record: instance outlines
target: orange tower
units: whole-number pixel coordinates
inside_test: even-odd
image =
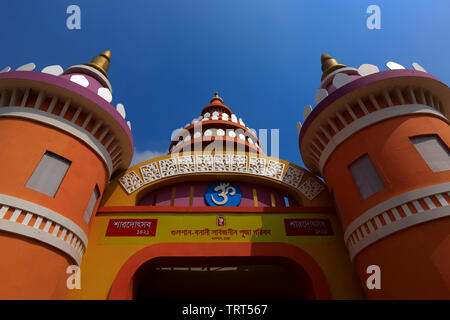
[[[381,71],[374,65],[365,64],[356,69],[340,64],[325,53],[322,57],[322,82],[315,96],[316,108],[306,106],[303,116],[304,120],[299,132],[299,148],[305,164],[308,168],[325,179],[339,215],[344,232],[344,240],[369,299],[450,299],[450,155],[449,151],[450,139],[449,121],[450,109],[450,89],[415,62],[413,71],[393,62],[387,62],[389,70]],[[379,266],[379,287],[372,288],[368,283],[372,274],[367,268],[373,265]]]
[[[115,171],[128,168],[133,152],[133,143],[129,122],[125,122],[125,110],[120,103],[115,109],[110,103],[112,99],[112,89],[107,77],[110,60],[110,51],[105,51],[89,63],[73,66],[65,71],[58,65],[49,66],[36,73],[34,63],[26,64],[11,72],[9,66],[0,72],[0,144],[3,150],[0,155],[0,258],[0,299],[64,299],[66,294],[67,266],[80,264],[87,245],[87,237],[92,216],[97,207],[105,186]]]

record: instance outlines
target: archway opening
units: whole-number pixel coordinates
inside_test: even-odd
[[[163,257],[151,259],[142,265],[136,272],[133,278],[133,298],[140,300],[235,300],[292,300],[315,299],[312,281],[306,271],[297,263],[287,258],[265,256],[267,257]]]

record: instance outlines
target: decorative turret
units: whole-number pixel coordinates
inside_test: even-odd
[[[34,72],[35,65],[31,62],[12,71],[8,67],[0,76],[0,127],[3,133],[0,138],[0,144],[9,150],[0,157],[0,178],[3,182],[0,188],[0,253],[2,271],[0,275],[0,299],[63,299],[66,293],[67,265],[80,264],[87,247],[87,235],[105,186],[115,172],[128,168],[133,154],[133,141],[129,124],[125,120],[125,110],[120,103],[115,109],[111,104],[112,91],[106,72],[109,68],[110,52],[106,51],[87,64],[72,66],[63,73],[63,68],[57,65],[45,67],[41,72]]]
[[[363,64],[357,69],[344,66],[327,55],[322,55],[322,82],[315,96],[316,107],[312,109],[310,105],[305,108],[303,125],[299,125],[299,147],[304,163],[310,170],[324,178],[340,215],[346,245],[369,298],[378,299],[419,299],[425,297],[432,299],[450,299],[448,283],[444,279],[449,278],[449,250],[448,231],[450,227],[450,154],[449,150],[450,142],[449,118],[450,114],[450,89],[438,79],[425,71],[419,64],[413,63],[414,70],[407,70],[398,63],[388,62],[386,71],[380,71],[375,65]],[[367,268],[374,264],[380,267],[382,283],[381,290],[368,290],[366,284]]]

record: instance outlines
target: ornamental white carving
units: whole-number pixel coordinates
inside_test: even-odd
[[[296,168],[292,166],[288,166],[282,180],[285,183],[294,187],[297,187],[299,183],[303,177],[304,173],[303,171]]]
[[[230,167],[230,171],[235,172],[247,172],[247,156],[245,155],[232,155],[232,158]]]
[[[273,178],[279,180],[281,179],[285,164],[273,160],[269,160],[268,164],[265,171],[265,175],[271,178]]]
[[[213,156],[211,155],[197,155],[196,160],[197,168],[197,172],[212,172],[213,170]]]
[[[309,178],[302,184],[298,187],[298,190],[303,194],[310,200],[312,200],[319,194],[323,191],[325,187],[313,178]]]
[[[141,177],[142,175],[143,181],[146,185],[147,184],[155,180],[157,180],[161,178],[161,173],[158,166],[156,162],[154,162],[140,167]]]
[[[195,160],[194,156],[190,155],[191,156],[181,156],[177,157],[178,165],[178,172],[181,174],[187,173],[191,173],[196,172],[195,161]]]
[[[214,155],[214,171],[219,172],[225,172],[230,171],[230,155],[222,154],[220,155]]]
[[[176,158],[169,158],[167,159],[161,160],[159,161],[159,165],[161,172],[161,176],[164,177],[170,176],[178,174],[178,168]]]
[[[120,178],[119,181],[122,186],[127,192],[129,194],[140,188],[143,184],[143,182],[139,176],[133,171],[131,171],[125,175]]]
[[[263,157],[242,155],[226,154],[211,154],[176,156],[146,164],[140,167],[141,177],[133,171],[128,172],[127,174],[119,178],[119,182],[126,192],[130,194],[144,185],[158,180],[163,178],[180,174],[189,174],[199,172],[225,172],[246,173],[265,176],[272,179],[279,180],[286,184],[296,188],[310,200],[317,196],[324,188],[322,184],[316,180],[311,178],[299,186],[304,175],[304,171],[289,164],[284,172],[286,165],[281,162]]]
[[[250,157],[249,161],[248,170],[249,173],[260,175],[264,175],[265,174],[266,158],[256,157]]]

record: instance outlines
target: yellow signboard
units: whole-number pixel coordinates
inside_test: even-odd
[[[133,214],[126,213],[109,215],[104,224],[98,244],[147,244],[163,242],[283,242],[297,243],[308,242],[327,242],[335,240],[337,227],[335,224],[334,215],[313,213],[309,214],[302,213],[296,214],[282,214],[272,213],[268,214],[230,213],[217,214],[205,213],[173,213],[167,214],[143,213]]]

